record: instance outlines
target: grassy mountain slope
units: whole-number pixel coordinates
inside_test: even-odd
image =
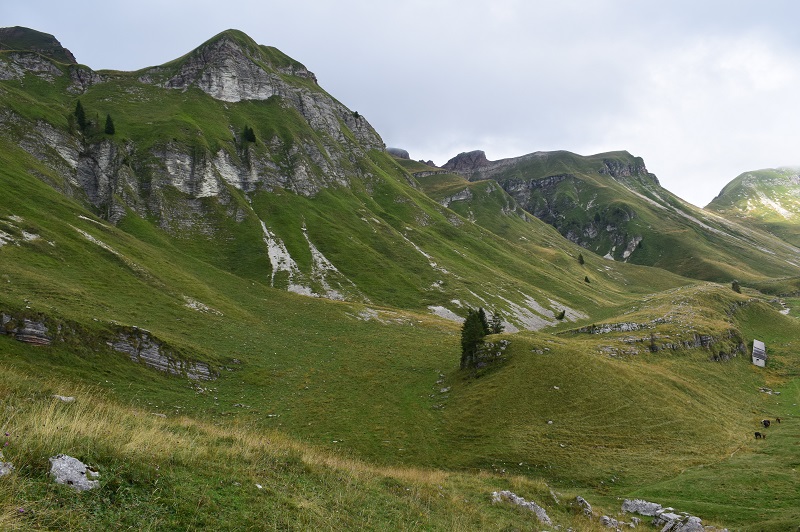
[[[538,152],[517,158],[491,162],[480,152],[462,154],[444,165],[472,179],[492,179],[498,182],[524,209],[556,227],[563,236],[601,255],[640,264],[655,266],[690,277],[723,282],[734,278],[750,280],[797,274],[796,249],[763,232],[740,225],[687,204],[661,187],[655,177],[647,171],[641,158],[636,158],[625,152],[612,152],[585,157],[563,152]]]
[[[66,72],[50,82],[32,74],[4,83],[0,98],[7,106],[9,169],[17,159],[34,166],[42,179],[84,203],[95,214],[153,246],[169,246],[220,269],[251,280],[302,293],[438,313],[454,317],[467,307],[481,305],[501,312],[510,326],[520,329],[556,325],[555,315],[568,308],[568,320],[574,321],[629,298],[640,290],[677,286],[687,281],[666,275],[660,285],[649,286],[625,279],[628,274],[643,280],[645,273],[597,266],[590,272],[597,285],[583,283],[586,268],[577,264],[578,248],[566,243],[542,225],[522,225],[497,202],[484,205],[481,224],[472,223],[413,188],[413,178],[382,151],[363,149],[362,137],[373,143],[377,137],[362,117],[356,119],[317,86],[305,68],[274,51],[257,45],[238,32],[224,32],[193,52],[169,64],[132,73],[105,72],[79,96],[91,122],[84,132],[74,125],[73,80]],[[264,100],[222,101],[191,85],[184,90],[166,89],[157,85],[193,79],[189,66],[202,59],[209,68],[231,68],[228,63],[256,65],[277,93]],[[113,116],[116,133],[108,136],[99,127],[105,115]],[[245,140],[241,134],[246,125],[254,130],[255,141]],[[348,116],[351,124],[331,119],[330,113]],[[516,223],[518,229],[506,233],[503,224]],[[296,96],[307,102],[297,108]]]
[[[615,498],[673,478],[684,468],[719,461],[744,444],[755,454],[749,436],[757,418],[784,413],[768,408],[757,388],[775,384],[754,371],[744,356],[723,363],[710,360],[721,351],[728,353],[762,329],[727,313],[745,299],[715,285],[691,286],[648,296],[643,304],[598,314],[596,324],[635,323],[644,327],[631,332],[502,335],[512,343],[502,357],[476,376],[457,371],[458,327],[427,316],[361,304],[328,301],[290,294],[221,270],[163,242],[146,243],[117,228],[92,219],[90,212],[35,179],[21,177],[18,200],[2,214],[4,231],[15,239],[0,249],[3,265],[3,309],[35,318],[41,314],[86,328],[79,340],[52,347],[30,347],[0,336],[6,367],[45,388],[33,396],[49,405],[49,393],[80,396],[81,382],[99,386],[119,408],[184,418],[180,423],[223,423],[239,446],[250,448],[254,434],[273,434],[295,450],[294,438],[314,448],[279,454],[277,470],[266,479],[250,458],[237,459],[225,471],[213,469],[205,477],[190,476],[198,462],[175,449],[162,490],[168,501],[190,496],[205,500],[199,517],[184,511],[143,515],[157,525],[180,528],[199,520],[213,527],[227,502],[268,510],[253,493],[243,494],[233,482],[259,483],[282,493],[302,479],[302,491],[292,488],[276,523],[404,523],[422,502],[415,498],[395,502],[396,467],[441,468],[440,473],[409,473],[414,479],[445,476],[454,483],[443,492],[479,499],[480,512],[463,514],[461,506],[427,506],[420,524],[433,528],[489,526],[512,517],[488,505],[488,490],[508,487],[543,502],[541,478],[556,489],[583,495],[608,512],[616,510]],[[158,488],[150,466],[162,459],[118,450],[118,438],[96,434],[73,440],[49,436],[36,455],[25,444],[6,450],[7,458],[24,465],[13,505],[32,507],[59,524],[65,515],[36,503],[58,496],[59,491],[46,485],[41,456],[70,451],[101,466],[134,507],[123,519],[140,520]],[[220,369],[220,379],[207,383],[161,375],[107,349],[106,340],[121,325],[141,326],[188,358],[208,362]],[[781,318],[781,337],[765,338],[776,357],[775,380],[792,378],[795,318]],[[340,499],[312,498],[331,478],[351,478],[360,499],[346,502],[360,507],[358,514],[335,515]],[[206,449],[210,461],[221,461],[225,439],[201,426],[192,441]],[[72,505],[72,522],[99,524],[96,503],[84,498]],[[400,480],[400,492],[428,493],[430,482]],[[707,520],[727,522],[721,507],[694,506]],[[328,469],[318,463],[340,462],[342,454],[368,461]],[[33,393],[14,381],[6,386],[11,398]],[[687,348],[697,335],[712,336],[716,344]],[[19,415],[2,428],[13,433],[25,427]],[[129,430],[157,430],[127,417]],[[371,517],[373,509],[387,504],[398,510]],[[495,476],[448,473],[443,471],[491,471]],[[263,514],[244,513],[235,523],[247,523]],[[569,524],[569,507],[552,508]],[[670,494],[661,486],[658,500],[669,504]],[[777,311],[755,306],[754,317]],[[308,500],[317,501],[318,511],[307,514]],[[743,512],[741,522],[753,522],[753,513]],[[230,488],[209,491],[221,481]],[[246,479],[227,482],[225,474]],[[107,248],[85,238],[84,231]],[[649,354],[653,340],[660,351]],[[101,519],[118,518],[100,511]],[[758,467],[757,454],[748,465]]]
[[[2,338],[5,363],[23,374],[59,379],[33,395],[48,404],[48,392],[71,395],[80,382],[97,383],[117,401],[132,405],[138,413],[157,413],[225,423],[236,441],[255,437],[241,432],[243,426],[260,434],[278,429],[335,454],[352,452],[374,463],[494,471],[500,476],[486,484],[482,477],[464,477],[457,481],[484,502],[490,483],[503,488],[505,474],[524,474],[602,501],[612,510],[614,506],[604,487],[613,477],[617,495],[678,473],[682,467],[720,459],[749,436],[749,429],[764,407],[757,389],[765,383],[741,357],[725,364],[708,360],[718,348],[649,352],[650,330],[629,333],[504,336],[512,342],[505,359],[477,379],[456,371],[457,327],[387,309],[360,316],[364,306],[318,300],[277,291],[213,269],[177,252],[161,258],[159,251],[137,243],[113,227],[94,234],[115,251],[124,250],[127,261],[109,253],[97,257],[96,245],[77,236],[73,243],[57,232],[73,230],[67,225],[11,221],[54,242],[61,256],[52,266],[33,240],[4,248],[5,280],[10,304],[27,305],[34,316],[38,311],[81,319],[94,327],[95,344],[84,337],[79,345],[33,348]],[[659,344],[693,337],[689,324],[721,339],[733,324],[724,311],[738,300],[729,289],[697,287],[653,297],[648,306],[611,321],[645,323],[668,318],[654,329]],[[184,348],[182,352],[227,366],[218,381],[197,384],[155,373],[107,350],[101,337],[111,317],[127,319]],[[79,441],[50,437],[41,454],[77,449],[83,458],[102,465],[113,483],[121,482],[127,497],[149,500],[157,486],[147,468],[162,462],[150,455],[132,457],[125,451],[118,457],[116,440],[92,434]],[[198,462],[180,453],[177,446],[163,491],[176,499],[195,494],[201,499],[229,473],[285,493],[283,485],[298,476],[314,493],[320,465],[277,461],[280,473],[264,481],[250,459],[238,459],[224,472],[213,470],[182,491],[177,488]],[[7,450],[8,458],[32,464],[23,482],[30,483],[14,500],[37,509],[45,474],[25,444]],[[275,520],[317,519],[329,523],[405,522],[404,509],[367,522],[370,510],[344,518],[321,510],[310,515],[290,504]],[[369,468],[368,481],[353,480],[364,498],[352,503],[382,506],[381,478],[392,474]],[[431,509],[422,523],[443,529],[460,509]],[[204,430],[191,441],[208,446],[208,460],[222,460],[218,439]],[[182,510],[171,516],[159,510],[149,517],[179,527],[193,522]],[[243,497],[245,505],[260,504],[253,494],[243,495],[231,484],[218,500]],[[208,501],[198,518],[212,526],[220,504]],[[186,293],[224,315],[189,308],[181,294]],[[82,498],[73,518],[82,523],[94,507]],[[491,521],[482,513],[472,514],[466,528]],[[75,226],[88,232],[97,224],[76,217]],[[3,429],[28,433],[14,418]],[[291,491],[290,500],[304,501],[310,493]],[[787,334],[796,329],[792,319],[778,327]],[[126,519],[138,519],[147,506],[141,504]],[[338,503],[313,499],[333,513]],[[154,268],[160,260],[169,260],[169,269]],[[45,205],[47,213],[57,209],[56,201]],[[640,354],[625,353],[632,345]],[[146,271],[159,274],[148,281]],[[791,353],[792,343],[779,351]],[[771,349],[778,339],[767,338]]]
[[[75,63],[76,59],[70,51],[64,48],[56,38],[52,35],[27,28],[19,27],[9,27],[7,28],[0,28],[0,50],[23,51],[33,51],[51,58],[63,63]]]
[[[795,168],[780,168],[759,170],[742,174],[725,186],[718,196],[704,208],[744,225],[751,226],[775,235],[795,246],[800,245],[800,232],[797,225],[800,220],[800,172]]]
[[[520,208],[520,204],[492,180],[469,182],[454,174],[410,175],[421,171],[368,146],[379,136],[318,89],[306,69],[231,31],[172,64],[135,73],[104,72],[83,88],[67,66],[46,80],[33,72],[0,83],[4,129],[0,139],[0,358],[1,431],[9,434],[3,453],[17,471],[0,480],[0,523],[5,528],[100,529],[122,525],[155,530],[281,528],[545,529],[521,508],[491,503],[491,490],[509,489],[544,506],[557,526],[599,531],[599,514],[618,515],[620,498],[644,493],[715,523],[778,527],[796,517],[794,499],[780,494],[798,487],[793,477],[761,478],[760,496],[783,501],[768,508],[732,507],[719,497],[716,472],[725,469],[729,494],[758,471],[768,450],[771,471],[794,460],[795,414],[789,401],[777,405],[760,387],[796,389],[798,325],[751,288],[740,296],[725,286],[696,282],[648,267],[609,261],[588,253],[579,264],[581,248]],[[501,309],[509,323],[542,330],[489,336],[494,355],[478,370],[459,370],[459,324],[431,314],[478,304]],[[232,61],[253,79],[255,93],[283,79],[282,92],[263,100],[224,101],[207,90],[230,99],[244,93],[199,82],[190,68],[200,56],[211,72]],[[99,468],[102,488],[77,497],[48,481],[47,458],[63,451]],[[92,122],[112,113],[118,132],[78,131],[71,119],[75,99],[76,88]],[[127,348],[156,345],[177,374],[160,372],[118,348],[127,341]],[[741,352],[757,337],[766,340],[771,358],[767,370],[756,370]],[[750,439],[759,419],[779,415],[786,420],[764,443]],[[49,346],[20,343],[22,328],[46,327]],[[571,502],[577,494],[589,498],[598,513],[590,521]],[[192,379],[189,369],[206,365],[213,380]],[[241,66],[242,57],[253,57],[266,78]],[[56,402],[51,394],[76,396],[74,404]],[[254,128],[256,140],[243,142],[244,125]],[[691,491],[671,484],[689,474]],[[551,316],[559,309],[568,310],[562,322]]]

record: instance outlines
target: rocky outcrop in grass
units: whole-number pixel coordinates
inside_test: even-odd
[[[59,454],[49,459],[51,465],[50,469],[50,473],[56,483],[69,486],[77,491],[86,491],[99,487],[99,473],[86,466],[87,465],[75,458],[64,454]]]
[[[114,350],[128,355],[132,361],[141,363],[153,369],[175,375],[183,375],[192,380],[214,380],[217,376],[206,363],[182,360],[174,356],[171,349],[155,338],[147,331],[134,327],[119,332],[116,340],[107,343]]]
[[[533,501],[528,501],[512,492],[507,490],[502,490],[501,492],[492,492],[492,500],[496,503],[506,501],[529,510],[535,514],[538,519],[542,524],[551,525],[553,524],[545,509],[540,506]]]
[[[47,346],[56,343],[91,345],[106,345],[115,351],[126,354],[134,362],[141,363],[153,369],[175,375],[181,375],[193,380],[215,380],[219,373],[204,362],[187,360],[178,354],[176,350],[144,330],[136,327],[118,327],[116,331],[90,331],[79,324],[38,314],[22,312],[0,312],[0,334],[9,335],[22,342],[34,345]],[[63,401],[67,399],[60,396],[54,396]]]

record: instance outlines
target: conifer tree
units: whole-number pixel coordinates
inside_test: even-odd
[[[585,262],[584,258],[582,254],[583,253],[579,253],[578,257],[578,261],[580,265],[583,265]]]
[[[112,119],[109,113],[107,115],[105,123],[105,128],[104,130],[106,134],[110,135],[114,135],[115,133],[115,127]]]
[[[491,334],[498,334],[504,331],[504,326],[502,321],[502,317],[499,313],[495,311],[492,316],[492,318],[490,326],[491,330]]]
[[[467,317],[462,326],[461,337],[461,343],[462,351],[460,368],[463,369],[474,367],[477,362],[479,352],[484,340],[485,334],[485,330],[479,312],[473,309],[469,309]]]
[[[78,99],[74,113],[76,120],[77,125],[82,132],[86,130],[88,123],[86,117],[85,111],[80,101]]]

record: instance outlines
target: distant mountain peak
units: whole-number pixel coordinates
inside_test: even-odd
[[[25,27],[16,26],[10,27],[0,28],[0,50],[10,50],[34,52],[63,63],[77,64],[75,57],[68,49],[64,48],[58,40],[53,35],[45,33]]]
[[[410,155],[408,151],[404,149],[391,147],[387,147],[386,152],[393,156],[397,158],[404,159],[410,159]]]
[[[483,167],[488,166],[490,162],[487,158],[485,152],[481,150],[476,150],[468,152],[463,152],[450,159],[442,168],[459,173],[470,173]]]
[[[236,30],[226,30],[210,39],[185,56],[165,65],[148,69],[142,81],[155,77],[160,77],[166,72],[168,77],[162,85],[168,88],[186,89],[191,86],[196,86],[216,99],[231,102],[246,100],[265,100],[279,92],[278,86],[282,84],[280,75],[288,75],[312,82],[313,86],[317,85],[317,77],[303,65],[273,47],[261,46],[243,32]]]
[[[728,218],[769,232],[776,235],[794,246],[800,246],[800,238],[796,229],[800,216],[800,168],[781,167],[749,171],[741,174],[725,186],[719,194],[704,208]]]

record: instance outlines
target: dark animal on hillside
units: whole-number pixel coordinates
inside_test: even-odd
[[[764,419],[766,420],[762,420],[762,422],[761,422],[765,429],[769,427],[771,423],[770,420]]]
[[[781,419],[778,417],[777,416],[776,421],[777,423],[781,423]]]
[[[759,432],[755,432],[755,439],[762,439],[764,436]]]

